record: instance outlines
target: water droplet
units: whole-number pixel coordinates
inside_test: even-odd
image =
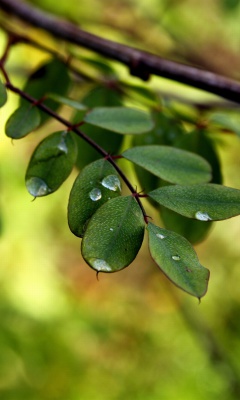
[[[206,212],[198,211],[198,213],[197,211],[195,215],[196,219],[197,219],[201,221],[210,221],[211,219],[211,218]]]
[[[37,197],[43,196],[46,195],[51,192],[51,190],[48,186],[45,181],[38,177],[32,177],[26,180],[26,186],[28,191],[32,196]]]
[[[173,260],[178,261],[180,260],[180,256],[178,255],[173,255],[172,258]]]
[[[64,135],[61,139],[60,143],[58,145],[58,149],[63,152],[67,154],[68,153],[68,149],[65,141],[65,137]]]
[[[96,201],[100,200],[102,196],[101,191],[100,189],[96,188],[94,188],[94,190],[93,188],[89,194],[89,198],[90,196],[91,200]]]
[[[113,231],[113,228],[110,228],[110,231]]]
[[[95,258],[96,259],[92,259],[88,261],[91,262],[93,268],[100,272],[100,271],[105,272],[111,272],[112,270],[112,269],[108,263],[104,260],[103,259],[99,259]]]
[[[161,239],[164,239],[166,237],[162,234],[159,233],[155,235],[157,236],[157,237]]]
[[[103,179],[101,183],[103,186],[110,190],[114,191],[121,190],[121,184],[119,178],[115,175],[109,175]]]

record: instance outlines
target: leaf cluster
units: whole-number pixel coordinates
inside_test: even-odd
[[[116,272],[131,264],[141,248],[146,228],[151,256],[162,271],[175,285],[199,299],[207,292],[209,271],[201,265],[191,244],[204,239],[213,221],[229,218],[240,214],[240,190],[222,186],[221,169],[213,134],[227,129],[239,133],[239,128],[232,114],[206,111],[203,116],[196,107],[194,117],[190,118],[186,115],[177,113],[172,104],[165,104],[153,90],[119,81],[115,72],[115,85],[106,84],[108,74],[112,73],[111,65],[92,59],[98,73],[106,64],[104,81],[97,80],[90,85],[82,83],[87,89],[80,99],[70,97],[72,88],[76,83],[66,64],[56,58],[52,58],[29,76],[20,94],[19,106],[8,119],[5,129],[6,135],[12,139],[21,139],[44,125],[50,117],[65,123],[64,129],[50,134],[37,145],[29,161],[25,176],[27,190],[34,197],[46,196],[56,191],[68,177],[74,167],[79,171],[70,193],[68,208],[68,225],[73,234],[81,238],[81,253],[87,264],[97,272]],[[164,228],[150,222],[142,203],[142,198],[146,198],[154,207],[161,217]],[[125,160],[126,166],[130,162],[135,175],[134,186],[137,181],[144,194],[135,190],[128,177],[118,166],[118,158]],[[66,106],[71,109],[71,119],[67,121],[57,115],[58,108]],[[4,84],[0,81],[0,107],[7,102],[7,92]],[[125,107],[125,101],[134,98],[140,107]],[[129,195],[123,194],[123,184],[131,191]],[[199,124],[199,117],[204,118],[205,124]],[[14,88],[7,82],[8,89]]]

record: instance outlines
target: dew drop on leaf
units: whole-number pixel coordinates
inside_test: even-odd
[[[198,211],[198,213],[197,211],[195,215],[196,219],[197,219],[201,221],[210,221],[211,219],[211,218],[206,212]]]
[[[94,188],[94,190],[93,188],[89,194],[90,199],[94,201],[97,201],[101,199],[102,195],[101,190],[97,188]]]
[[[157,236],[157,237],[161,239],[164,239],[166,237],[162,234],[159,233],[155,235]]]
[[[51,190],[48,186],[43,180],[38,177],[32,177],[28,179],[27,178],[26,185],[27,189],[30,194],[35,197],[38,197],[43,196],[50,192],[51,192]]]
[[[178,255],[173,255],[172,258],[173,260],[178,261],[180,260],[180,256]]]
[[[89,260],[92,264],[93,268],[100,272],[100,271],[105,272],[111,272],[112,270],[112,268],[110,266],[105,260],[96,258],[97,259]]]
[[[109,175],[103,179],[101,183],[103,186],[110,190],[114,191],[121,190],[121,184],[119,178],[115,175]]]

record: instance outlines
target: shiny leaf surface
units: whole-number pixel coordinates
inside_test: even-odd
[[[153,174],[169,182],[181,184],[187,183],[191,184],[208,182],[211,178],[211,167],[203,158],[190,152],[166,146],[148,145],[150,146],[139,146],[129,149],[122,153],[123,157],[144,168]]]
[[[66,131],[62,131],[60,132],[55,132],[43,140],[36,148],[30,160],[27,170],[25,179],[27,188],[30,194],[36,197],[44,196],[56,191],[69,175],[76,161],[77,151],[73,137]]]
[[[182,186],[178,185],[170,186],[166,186],[155,190],[149,193],[150,197],[162,205],[189,218],[194,218],[202,221],[221,220],[233,217],[240,214],[240,190],[215,184],[204,184],[200,185],[194,185]]]
[[[195,252],[190,243],[183,237],[173,232],[160,228],[149,222],[147,229],[149,233],[149,248],[152,257],[165,275],[177,286],[195,297],[200,298],[206,293],[209,279],[209,271],[201,265]]]
[[[113,166],[105,159],[100,159],[86,166],[79,174],[75,181],[70,194],[68,209],[68,223],[71,231],[77,236],[82,237],[86,228],[86,224],[91,217],[97,210],[99,207],[112,198],[119,196],[121,192],[121,185],[120,180]]]
[[[86,262],[94,269],[99,272],[113,272],[118,271],[128,266],[134,259],[138,253],[142,243],[144,234],[144,220],[140,209],[135,199],[131,196],[119,197],[112,199],[99,208],[93,216],[87,226],[82,242],[82,254]]]

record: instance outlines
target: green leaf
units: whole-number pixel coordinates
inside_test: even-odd
[[[182,150],[166,146],[148,145],[150,146],[139,146],[129,149],[122,153],[123,157],[131,161],[144,168],[155,175],[169,182],[181,184],[188,183],[190,184],[208,182],[211,178],[211,167],[203,158],[195,154]]]
[[[146,132],[153,128],[153,122],[149,114],[141,110],[137,109],[122,107],[99,107],[94,109],[85,116],[84,121],[95,126],[101,127],[121,134],[138,134]]]
[[[152,223],[148,223],[147,229],[149,233],[149,248],[152,257],[165,275],[178,287],[192,295],[200,299],[206,293],[209,279],[209,271],[199,263],[197,255],[189,242],[184,238],[176,233],[158,227]]]
[[[28,103],[25,103],[15,110],[13,114],[9,118],[6,124],[5,128],[5,132],[7,136],[13,139],[21,139],[34,130],[39,126],[41,121],[40,116],[39,110],[34,106]]]
[[[118,154],[120,148],[123,140],[123,136],[105,129],[101,128],[89,124],[85,124],[81,127],[81,131],[83,132],[94,141],[108,152],[108,153],[113,155]],[[89,108],[90,108],[102,105],[107,106],[117,106],[121,105],[121,95],[116,91],[108,87],[98,85],[88,92],[81,102]],[[85,141],[79,137],[76,137],[76,140],[78,148],[78,156],[76,164],[79,169],[92,162],[100,157],[99,153]],[[73,120],[73,124],[80,122],[84,116],[83,112],[79,111],[74,116]]]
[[[29,193],[35,197],[45,196],[57,190],[70,174],[76,160],[77,152],[75,143],[71,135],[66,131],[62,131],[60,132],[55,132],[43,140],[36,148],[30,160],[26,174],[26,185]]]
[[[70,81],[67,65],[59,60],[54,58],[39,67],[29,78],[23,90],[25,92],[37,100],[41,100],[49,93],[55,93],[64,96],[67,92],[69,87]],[[45,105],[54,111],[56,111],[59,106],[59,102],[51,99],[47,99],[43,101]],[[40,113],[41,117],[41,122],[44,123],[49,116],[45,113],[41,111]],[[20,101],[20,105],[25,104],[27,100],[21,99]]]
[[[194,218],[202,221],[221,220],[233,217],[240,214],[240,190],[215,184],[204,184],[200,185],[194,185],[182,186],[178,185],[172,186],[166,186],[155,190],[149,193],[150,197],[162,205],[189,218]]]
[[[87,107],[83,104],[73,99],[68,98],[54,93],[48,93],[48,98],[52,99],[61,104],[66,105],[77,110],[87,110]]]
[[[113,272],[118,271],[128,266],[134,259],[138,253],[142,243],[144,234],[144,220],[140,209],[135,199],[131,196],[125,197],[118,197],[109,201],[99,208],[93,216],[87,226],[82,242],[82,254],[86,262],[94,269],[99,272]]]
[[[7,99],[7,92],[5,86],[2,82],[0,78],[0,107],[1,107],[6,103]]]
[[[100,159],[90,164],[83,169],[78,176],[75,181],[70,194],[68,209],[68,223],[71,231],[77,236],[82,237],[86,228],[86,224],[99,207],[112,198],[119,196],[121,192],[121,184],[117,173],[113,166],[105,159]]]

